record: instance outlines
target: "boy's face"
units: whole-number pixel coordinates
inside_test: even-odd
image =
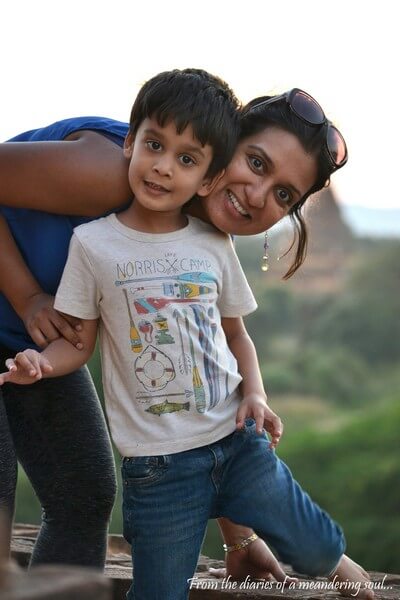
[[[175,124],[173,120],[163,127],[159,125],[156,119],[146,118],[138,128],[135,139],[129,134],[125,141],[124,150],[125,156],[130,159],[129,172],[129,183],[136,200],[146,209],[159,212],[180,212],[180,208],[195,194],[203,196],[208,194],[214,181],[205,177],[213,156],[212,147],[208,144],[204,146],[194,137],[192,128],[189,124],[181,134],[177,133]]]

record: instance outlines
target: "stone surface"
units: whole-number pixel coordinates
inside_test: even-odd
[[[289,589],[289,585],[273,584],[268,582],[256,581],[235,582],[231,580],[218,579],[208,574],[209,567],[223,567],[223,562],[201,556],[199,560],[190,595],[190,600],[261,600],[267,598],[271,600],[285,599],[300,600],[338,600],[343,597],[331,587],[326,579],[322,578],[313,579],[304,577],[300,577],[294,589]],[[107,579],[112,581],[113,600],[125,600],[125,595],[131,583],[132,571],[129,546],[121,536],[110,535],[105,574]],[[19,565],[27,566],[37,532],[37,527],[19,525],[14,528],[12,544],[12,554]],[[382,573],[372,572],[370,574],[375,593],[376,600],[400,600],[400,575],[387,575]],[[90,598],[87,594],[74,596],[74,600],[82,598]],[[292,569],[284,567],[288,575],[293,575]],[[95,600],[103,600],[103,596],[98,595]],[[4,597],[4,600],[14,600],[14,597]],[[37,596],[39,598],[47,600],[48,596]],[[352,590],[355,598],[357,590]],[[54,600],[58,600],[58,596],[54,596]]]
[[[109,600],[113,599],[112,583],[100,574],[90,570],[57,566],[43,566],[32,568],[28,573],[24,571],[17,571],[14,567],[7,573],[0,590],[0,600],[75,600],[79,599],[92,600]]]

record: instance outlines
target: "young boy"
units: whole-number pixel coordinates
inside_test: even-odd
[[[133,106],[124,152],[129,161],[129,181],[135,199],[128,209],[77,228],[71,242],[70,253],[54,306],[59,310],[83,319],[83,350],[78,350],[61,338],[50,344],[42,354],[30,349],[18,355],[0,382],[30,383],[42,377],[53,377],[70,372],[86,362],[93,351],[99,327],[106,405],[112,436],[123,458],[124,504],[124,535],[132,545],[134,583],[127,597],[139,600],[181,600],[187,597],[188,580],[194,572],[208,519],[222,516],[253,527],[269,538],[287,561],[297,564],[288,533],[301,540],[303,515],[312,539],[323,536],[334,539],[335,556],[327,558],[334,566],[343,552],[341,530],[307,498],[270,448],[279,442],[282,423],[267,405],[254,347],[243,325],[242,316],[257,308],[229,237],[197,219],[185,216],[180,209],[194,194],[207,196],[234,151],[238,129],[235,99],[225,83],[200,70],[184,70],[159,74],[143,86]],[[316,573],[325,571],[320,558],[311,552],[310,561]],[[271,433],[271,443],[261,431],[263,426]],[[246,417],[254,417],[258,434],[254,426]],[[245,426],[236,431],[236,421]]]

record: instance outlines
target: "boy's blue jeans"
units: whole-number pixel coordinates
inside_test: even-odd
[[[288,468],[269,447],[267,436],[256,434],[254,422],[249,420],[244,431],[238,431],[211,445],[171,455],[159,456],[124,458],[122,467],[124,535],[131,544],[134,570],[134,582],[127,596],[130,600],[183,600],[187,598],[189,586],[187,580],[193,576],[209,518],[226,517],[237,523],[251,527],[274,548],[283,562],[291,564],[296,571],[310,575],[327,575],[336,567],[345,548],[343,533],[337,524],[313,502],[293,478]]]

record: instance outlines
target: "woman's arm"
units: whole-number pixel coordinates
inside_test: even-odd
[[[61,214],[88,216],[98,216],[127,202],[131,196],[128,180],[128,163],[120,147],[104,136],[93,131],[79,131],[70,135],[63,141],[35,142],[12,142],[0,144],[0,204],[7,206],[30,208]]]
[[[17,314],[21,319],[34,342],[41,347],[45,347],[48,342],[62,336],[77,347],[81,347],[81,341],[75,328],[80,328],[80,320],[75,318],[65,318],[53,308],[54,298],[44,292],[27,267],[10,231],[7,222],[0,213],[0,291],[8,300]]]
[[[210,569],[211,574],[221,577],[226,577],[230,576],[235,580],[245,580],[247,576],[256,579],[268,579],[272,576],[278,581],[295,581],[295,579],[288,578],[277,560],[269,548],[264,541],[257,537],[251,543],[237,550],[226,552],[225,557],[226,568],[222,569]],[[218,522],[221,533],[227,546],[233,546],[251,538],[254,534],[253,530],[243,526],[238,525],[225,518],[219,518]]]

